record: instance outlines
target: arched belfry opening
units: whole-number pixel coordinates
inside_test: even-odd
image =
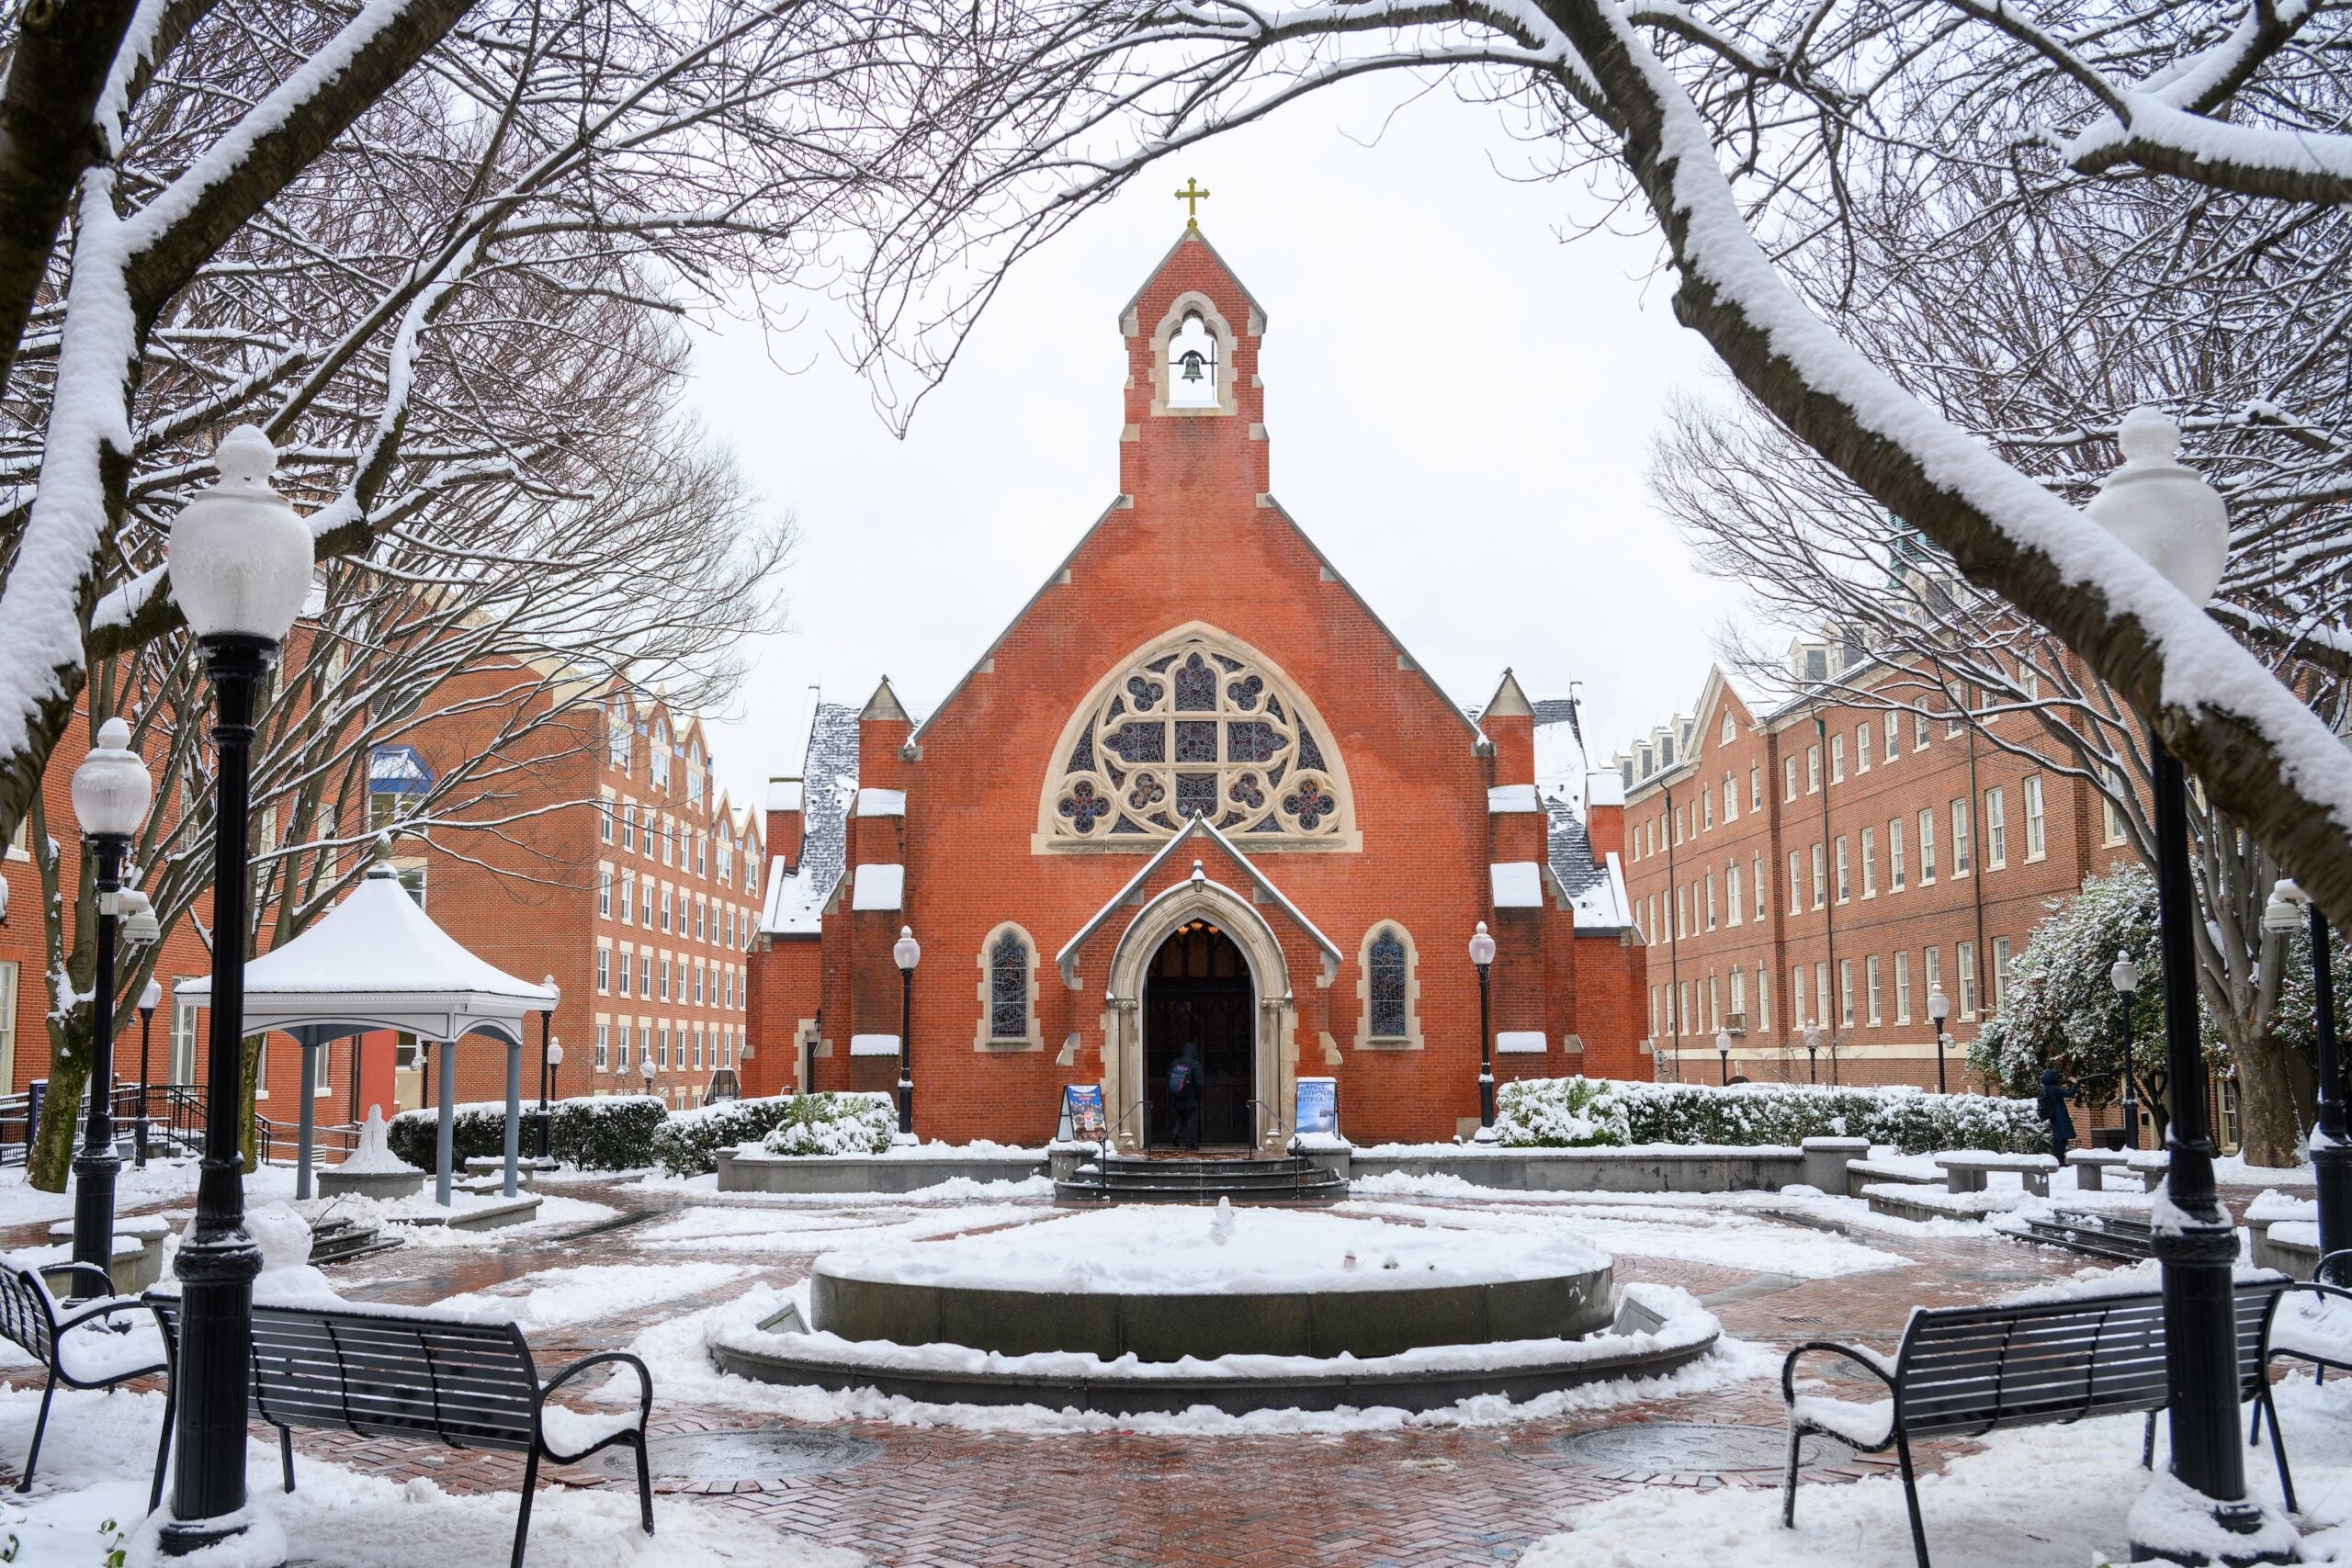
[[[1220,400],[1219,344],[1201,310],[1195,308],[1185,312],[1176,333],[1169,338],[1167,373],[1168,406],[1172,409],[1217,407]]]
[[[1147,1140],[1152,1148],[1172,1147],[1176,1121],[1168,1082],[1170,1067],[1189,1047],[1197,1058],[1202,1092],[1198,1139],[1204,1148],[1248,1146],[1254,1142],[1251,1122],[1256,1088],[1258,1026],[1255,989],[1250,964],[1236,942],[1210,918],[1195,918],[1176,928],[1164,938],[1146,970],[1142,998]]]

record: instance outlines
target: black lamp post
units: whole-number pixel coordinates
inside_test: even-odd
[[[1946,1093],[1946,1053],[1948,1042],[1946,1023],[1950,1016],[1951,1002],[1939,985],[1931,987],[1927,1004],[1935,1035],[1937,1075],[1937,1087],[1939,1094]]]
[[[2142,977],[2138,967],[2127,953],[2120,953],[2109,973],[2110,983],[2120,995],[2122,1077],[2121,1106],[2126,1148],[2138,1150],[2136,1074],[2133,1069],[2132,1012]]]
[[[1478,975],[1480,1004],[1480,1063],[1478,1083],[1480,1123],[1482,1130],[1492,1128],[1495,1120],[1496,1093],[1491,1057],[1490,999],[1490,972],[1498,946],[1484,921],[1479,921],[1468,945],[1468,953]]]
[[[73,1249],[74,1262],[109,1270],[116,1179],[121,1160],[114,1149],[113,1100],[114,976],[118,922],[126,912],[120,883],[123,859],[132,836],[144,822],[153,788],[143,761],[130,749],[130,728],[118,716],[101,725],[96,744],[73,775],[71,790],[74,812],[95,863],[96,927],[87,1117],[84,1147],[74,1162],[76,1183]]]
[[[2169,1224],[2155,1228],[2153,1249],[2162,1269],[2173,1476],[2203,1498],[2215,1525],[2227,1533],[2248,1538],[2265,1527],[2266,1514],[2247,1495],[2236,1424],[2239,1393],[2233,1271],[2238,1251],[2235,1231],[2217,1195],[2201,1044],[2192,927],[2198,917],[2190,863],[2185,773],[2152,721],[2150,732],[2167,1079],[2172,1112],[2167,1124],[2168,1168],[2163,1189]],[[2118,434],[2125,462],[2107,478],[2086,509],[2087,515],[2132,548],[2199,611],[2211,600],[2223,575],[2229,546],[2226,507],[2219,495],[2177,459],[2180,433],[2171,420],[2150,409],[2135,409],[2122,419]],[[2250,1542],[2245,1552],[2227,1554],[2233,1562],[2286,1560]],[[2163,1555],[2162,1542],[2132,1542],[2135,1561]]]
[[[902,975],[902,1011],[899,1039],[899,1073],[898,1085],[899,1133],[910,1137],[913,1132],[913,1085],[911,1076],[910,1038],[911,980],[921,955],[920,944],[913,936],[910,926],[905,926],[892,949],[892,955]]]
[[[276,454],[260,429],[241,424],[221,440],[214,455],[220,480],[189,501],[172,525],[169,552],[172,590],[198,642],[215,691],[218,776],[205,1144],[194,1221],[173,1265],[182,1289],[182,1317],[175,1370],[175,1471],[170,1518],[161,1528],[161,1546],[168,1555],[185,1555],[243,1531],[253,1286],[263,1258],[244,1226],[239,1131],[247,903],[250,751],[262,682],[300,611],[312,578],[313,543],[309,527],[268,484]]]
[[[1728,1059],[1732,1045],[1731,1035],[1725,1031],[1718,1030],[1714,1043],[1719,1054],[1719,1081],[1722,1086],[1729,1087]]]
[[[1809,1060],[1809,1082],[1818,1085],[1817,1055],[1822,1036],[1819,1027],[1808,1025],[1804,1029],[1804,1039]]]
[[[2319,1206],[2319,1251],[2322,1258],[2352,1248],[2352,1132],[2347,1132],[2343,1075],[2335,1009],[2329,927],[2324,913],[2292,879],[2279,881],[2264,916],[2266,928],[2283,936],[2291,933],[2301,918],[2307,919],[2313,978],[2318,1085],[2318,1124],[2310,1141]]]
[[[151,978],[144,987],[139,1005],[141,1025],[141,1090],[139,1113],[134,1128],[135,1164],[142,1169],[147,1162],[150,1116],[150,1040],[153,1017],[163,997],[160,983]]]
[[[540,1011],[542,1043],[542,1061],[539,1080],[537,1145],[537,1158],[543,1162],[548,1158],[550,1146],[549,1105],[550,1074],[553,1066],[561,1059],[560,1048],[553,1043],[550,1032],[552,1011],[550,1008]],[[543,983],[547,989],[560,998],[560,990],[553,976],[548,975]]]

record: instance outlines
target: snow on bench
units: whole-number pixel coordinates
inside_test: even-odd
[[[1935,1155],[1934,1163],[1946,1172],[1948,1191],[1956,1194],[1986,1191],[1988,1174],[1996,1171],[2018,1173],[2024,1189],[2037,1196],[2048,1196],[2050,1174],[2057,1168],[2057,1160],[2046,1154],[2006,1154],[1973,1151]]]

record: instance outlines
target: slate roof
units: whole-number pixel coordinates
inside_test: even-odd
[[[1552,871],[1571,902],[1578,930],[1612,931],[1631,926],[1630,901],[1623,884],[1621,869],[1610,863],[1596,864],[1586,826],[1569,803],[1556,795],[1544,798],[1548,830],[1548,861]]]
[[[761,929],[765,935],[812,935],[818,931],[820,914],[841,880],[846,858],[847,818],[856,798],[859,735],[858,708],[847,704],[820,702],[813,716],[803,766],[804,837],[799,867],[787,875],[779,855],[771,859],[767,898]]]

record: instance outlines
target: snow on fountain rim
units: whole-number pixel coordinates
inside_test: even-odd
[[[1612,1259],[1589,1243],[1557,1232],[1515,1235],[1331,1214],[1261,1209],[1127,1207],[1046,1219],[1005,1230],[824,1254],[814,1262],[813,1275],[878,1283],[1080,1294],[1197,1295],[1378,1291],[1486,1285],[1602,1270]]]

